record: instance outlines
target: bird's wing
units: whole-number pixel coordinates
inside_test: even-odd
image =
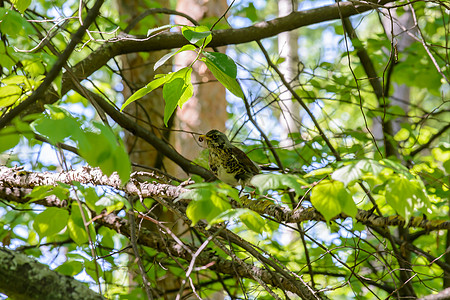
[[[232,149],[232,153],[238,161],[242,163],[247,169],[249,171],[255,174],[256,174],[260,173],[260,169],[243,151],[236,147],[233,147]]]

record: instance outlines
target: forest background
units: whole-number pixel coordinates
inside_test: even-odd
[[[48,1],[14,0],[0,2],[0,243],[0,299],[266,299],[450,299],[450,191],[450,7],[447,1],[316,1],[132,0]],[[208,152],[198,137],[213,128],[226,132],[231,141],[263,169],[243,191],[216,180],[208,165]]]

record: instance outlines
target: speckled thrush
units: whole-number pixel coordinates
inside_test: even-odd
[[[199,140],[201,143],[205,139],[209,153],[209,164],[212,171],[220,180],[232,186],[236,186],[239,185],[244,186],[248,184],[252,177],[261,172],[260,169],[243,151],[232,145],[225,134],[217,130],[213,129],[204,135],[200,135]]]

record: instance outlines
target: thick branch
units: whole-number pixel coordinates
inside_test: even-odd
[[[175,186],[168,184],[145,182],[139,182],[133,179],[123,186],[118,174],[114,173],[109,177],[103,174],[100,169],[96,168],[86,167],[71,171],[58,173],[44,172],[28,172],[17,169],[0,166],[0,197],[6,199],[19,202],[24,202],[19,200],[27,194],[21,190],[24,189],[28,191],[36,186],[47,185],[52,185],[56,186],[59,182],[70,184],[75,181],[85,184],[100,185],[109,186],[117,190],[120,190],[130,195],[146,197],[165,197],[173,199],[179,198],[181,194],[188,191],[185,187]],[[291,210],[282,206],[261,200],[252,201],[241,198],[242,206],[250,209],[258,213],[267,215],[280,222],[291,223],[297,223],[310,220],[325,221],[320,213],[314,208],[305,208],[301,207],[295,210]],[[359,209],[355,218],[360,222],[373,227],[404,226],[434,230],[450,229],[450,222],[441,220],[430,220],[419,217],[411,217],[408,223],[401,216],[387,217],[379,216],[369,211]],[[340,214],[334,219],[344,219],[350,216],[344,214]],[[59,206],[63,205],[55,198],[55,205]]]
[[[31,173],[20,171],[19,172],[3,167],[0,170],[0,178],[9,178],[0,185],[0,197],[2,197],[2,184],[7,185],[11,184],[18,185],[22,187],[29,183],[30,187],[38,185],[39,182],[45,182],[50,185],[55,185],[59,182],[70,183],[73,179],[83,183],[88,183],[96,185],[108,185],[117,189],[121,186],[119,178],[115,174],[109,177],[102,174],[100,170],[96,169],[86,168],[76,171],[60,173]],[[208,265],[210,270],[224,274],[237,275],[244,278],[248,278],[252,279],[256,276],[265,283],[284,290],[299,293],[298,285],[288,280],[280,280],[277,274],[255,266],[253,264],[245,263],[245,268],[241,267],[232,261],[224,259],[205,249],[202,253],[197,254],[195,263],[198,267]],[[188,261],[192,260],[192,254],[197,252],[197,248],[185,244],[181,244],[167,236],[163,238],[156,232],[148,230],[144,227],[139,229],[139,234],[137,240],[139,244],[150,247],[158,251],[168,255],[178,257]],[[144,197],[155,196],[157,195],[169,198],[175,198],[186,189],[163,184],[153,184],[147,185],[144,183],[139,187],[129,182],[123,189],[130,194],[140,194]],[[125,219],[119,217],[113,213],[110,214],[94,216],[95,223],[105,226],[129,238],[131,234],[131,230],[129,222]],[[56,202],[47,198],[38,202],[45,206],[53,206]],[[20,202],[26,202],[26,198],[12,198]]]
[[[209,46],[214,47],[245,43],[271,37],[285,31],[289,31],[298,28],[331,20],[336,20],[341,17],[347,17],[365,12],[379,6],[387,3],[394,2],[393,0],[382,0],[374,3],[352,1],[335,4],[313,9],[291,13],[287,16],[267,21],[261,22],[251,26],[239,29],[230,29],[213,31],[213,38]],[[116,38],[109,41],[93,52],[85,59],[74,66],[72,73],[81,80],[85,79],[103,66],[111,59],[118,55],[139,52],[146,52],[167,49],[179,48],[188,43],[181,33],[165,32],[150,38],[140,38],[133,36],[123,34]],[[45,95],[40,98],[39,103],[32,112],[42,111],[43,104],[49,104],[53,103],[59,99],[58,94],[50,87]],[[75,87],[67,71],[63,76],[61,94],[63,95]],[[11,121],[10,118],[2,120],[3,116],[0,120],[0,128],[5,126]]]
[[[186,172],[189,174],[196,174],[207,180],[214,180],[215,178],[214,174],[210,171],[198,165],[194,164],[180,154],[171,146],[158,137],[150,131],[145,129],[136,122],[135,122],[119,111],[100,96],[94,93],[87,91],[94,101],[116,122],[123,128],[136,136],[141,138],[146,141],[182,168]]]
[[[280,281],[276,274],[248,263],[245,263],[245,268],[240,267],[232,261],[222,258],[210,251],[205,250],[196,256],[195,266],[202,266],[208,265],[210,270],[224,274],[237,275],[241,277],[253,279],[255,274],[265,283],[281,289],[293,292],[298,292],[296,287],[290,282],[286,280]],[[163,239],[156,233],[141,227],[139,234],[138,243],[169,255],[181,258],[187,261],[192,260],[192,254],[198,249],[185,244],[181,245],[175,241],[167,237]],[[116,231],[128,237],[130,236],[130,227],[127,220],[121,218],[113,214],[110,214],[96,220],[96,223],[100,224]],[[187,246],[190,251],[186,249]]]
[[[23,299],[29,300],[50,299],[65,299],[69,300],[82,299],[104,299],[102,296],[89,289],[88,286],[68,276],[65,276],[49,269],[49,267],[38,262],[24,254],[4,248],[0,248],[0,291],[12,299],[22,300]]]

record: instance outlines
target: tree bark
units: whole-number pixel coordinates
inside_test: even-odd
[[[194,84],[194,95],[181,109],[177,109],[175,122],[175,126],[180,132],[172,136],[171,140],[178,152],[188,159],[193,160],[197,157],[202,149],[197,140],[197,136],[191,133],[205,133],[211,129],[225,130],[225,123],[228,115],[226,109],[227,105],[225,89],[223,85],[218,82],[203,62],[197,61],[192,67],[192,81]],[[186,13],[198,21],[204,18],[219,18],[227,10],[227,4],[226,0],[216,0],[212,1],[198,0],[179,0],[177,4],[176,10]],[[188,51],[178,54],[175,58],[175,68],[180,69],[189,65],[195,59],[196,55],[193,51]],[[177,176],[185,176],[186,174],[176,165],[171,163],[171,171]],[[193,26],[193,24],[184,18],[177,16],[174,23]],[[225,52],[226,48],[222,47],[220,51]],[[207,51],[213,51],[210,47]]]
[[[0,248],[0,292],[16,300],[73,300],[77,299],[90,300],[104,299],[101,295],[97,294],[86,285],[68,276],[65,276],[49,269],[49,267],[38,262],[24,254],[4,248]]]

